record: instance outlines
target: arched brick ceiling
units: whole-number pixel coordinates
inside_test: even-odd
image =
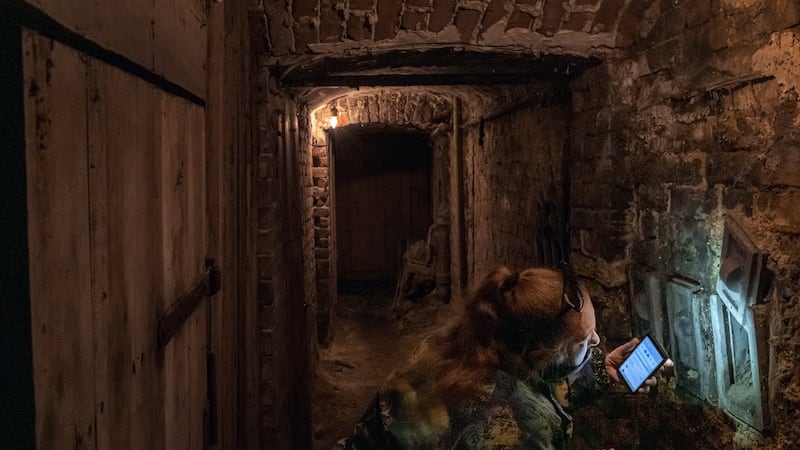
[[[434,46],[465,46],[478,48],[544,52],[558,54],[594,55],[631,45],[647,16],[647,8],[653,6],[651,13],[658,10],[658,3],[644,0],[262,0],[267,26],[267,50],[270,55],[288,62],[309,54],[341,54],[350,50],[371,50],[423,45]]]
[[[339,126],[358,125],[362,126],[375,125],[394,126],[398,127],[409,126],[430,131],[442,127],[449,127],[451,108],[451,96],[446,92],[441,92],[409,88],[389,89],[373,89],[362,91],[353,91],[327,99],[310,106],[310,114],[314,119],[311,126],[317,128],[313,130],[319,137],[331,114],[331,108],[336,107],[339,119]]]
[[[644,0],[337,0],[262,0],[266,33],[265,60],[283,87],[342,86],[353,87],[523,83],[532,79],[567,78],[632,44],[640,33],[645,33],[659,11],[658,3]]]
[[[481,117],[498,113],[515,105],[534,102],[539,104],[564,102],[569,94],[559,82],[545,81],[532,84],[523,84],[496,86],[454,86],[375,88],[368,88],[357,90],[342,88],[313,88],[299,91],[296,100],[307,107],[310,114],[320,121],[330,116],[330,108],[335,106],[341,115],[345,116],[343,123],[357,124],[384,123],[399,125],[413,125],[421,128],[436,127],[443,122],[448,122],[452,100],[458,98],[463,102],[462,118],[467,122],[477,120]],[[357,118],[353,113],[357,110]]]

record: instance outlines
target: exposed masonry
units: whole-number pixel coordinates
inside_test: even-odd
[[[566,250],[563,233],[565,218],[563,183],[564,150],[569,128],[569,113],[568,98],[562,86],[540,83],[527,86],[532,91],[549,92],[497,115],[468,124],[464,132],[465,199],[467,258],[470,279],[477,279],[497,265],[505,265],[516,271],[532,265],[553,265],[562,259],[562,251]]]
[[[276,328],[285,293],[279,280],[286,276],[282,273],[274,273],[282,254],[280,239],[281,230],[280,221],[280,189],[279,147],[275,144],[280,138],[281,132],[277,124],[283,114],[273,116],[266,105],[280,100],[276,97],[268,95],[266,89],[261,89],[259,93],[258,108],[259,143],[258,166],[256,175],[258,231],[256,239],[258,323],[260,348],[259,354],[259,400],[261,419],[260,430],[262,443],[266,434],[275,432],[279,426],[278,407],[279,401],[278,396],[282,394],[277,388],[280,384],[279,373],[284,364],[277,349],[284,348],[285,342],[276,341],[276,337],[283,335]]]
[[[313,327],[309,327],[310,336],[302,336],[303,322],[309,315],[305,310],[315,304],[314,280],[316,276],[313,260],[302,256],[312,251],[314,241],[311,199],[311,156],[308,151],[308,126],[305,119],[309,114],[305,111],[297,111],[295,104],[269,89],[270,77],[268,70],[262,68],[259,72],[259,87],[256,105],[259,149],[254,162],[254,206],[257,210],[256,269],[259,344],[258,367],[261,445],[269,447],[272,442],[290,442],[290,425],[293,418],[286,412],[308,400],[294,397],[284,387],[291,383],[308,384],[310,375],[307,367],[299,364],[308,359],[297,357],[298,352],[308,351],[309,345],[302,340],[313,339]],[[300,215],[294,217],[292,211],[303,211]],[[297,269],[302,261],[302,273]],[[288,180],[297,180],[295,185]]]
[[[571,220],[573,263],[578,273],[585,276],[593,297],[603,299],[596,313],[601,334],[611,341],[625,339],[634,324],[629,323],[631,279],[653,276],[666,292],[669,279],[687,280],[692,287],[699,318],[698,339],[711,337],[713,315],[709,299],[716,289],[725,216],[734,217],[769,257],[766,265],[774,274],[775,294],[759,300],[756,326],[769,332],[758,359],[769,359],[769,383],[761,389],[769,401],[773,431],[747,447],[788,448],[800,440],[796,425],[800,411],[797,358],[798,344],[797,280],[800,276],[800,153],[798,95],[800,88],[800,9],[795,2],[779,0],[766,7],[749,2],[706,3],[704,9],[689,1],[672,6],[652,30],[646,51],[589,70],[572,84],[572,151]],[[662,417],[657,433],[674,443],[687,442],[702,448],[728,448],[735,446],[731,424],[719,418],[721,408],[700,410],[682,404],[679,411],[664,402],[644,408],[640,414]],[[591,423],[591,428],[575,428],[576,436],[614,436],[615,445],[639,447],[638,435],[621,435],[615,431],[626,425],[606,418],[602,403],[576,416],[576,424]],[[704,345],[697,356],[713,378],[715,354],[710,346]],[[639,415],[627,419],[637,424],[641,437],[655,433]],[[692,432],[697,422],[704,423],[702,433]],[[709,394],[708,403],[720,401]],[[751,24],[744,32],[741,23]]]
[[[630,273],[638,271],[693,278],[701,296],[713,291],[719,255],[719,237],[725,215],[736,215],[768,256],[767,267],[776,274],[773,301],[757,306],[769,308],[770,404],[774,434],[763,436],[760,447],[785,448],[800,440],[796,426],[800,409],[796,359],[799,311],[797,307],[800,245],[797,224],[800,220],[800,161],[798,124],[800,10],[794,0],[702,2],[619,2],[617,31],[601,30],[601,10],[614,2],[578,1],[554,2],[354,1],[338,3],[296,1],[289,10],[280,2],[265,6],[270,23],[271,57],[291,59],[292,54],[329,51],[341,55],[348,50],[418,43],[443,44],[511,45],[532,38],[552,42],[572,32],[577,40],[593,36],[618,45],[626,39],[639,38],[638,51],[588,70],[571,85],[571,109],[564,114],[569,129],[564,138],[570,155],[569,186],[571,260],[594,297],[600,333],[612,344],[631,335]],[[548,200],[555,202],[560,193],[515,182],[504,186],[505,178],[522,179],[525,171],[486,168],[513,160],[539,171],[543,166],[521,149],[552,129],[540,126],[528,134],[518,131],[536,121],[537,109],[504,108],[516,95],[486,96],[497,103],[486,102],[479,88],[468,87],[463,99],[467,180],[477,185],[467,201],[469,227],[494,231],[493,242],[468,242],[470,261],[476,269],[502,256],[521,266],[538,257],[525,240],[553,222],[536,222],[519,229],[507,218],[515,214],[538,215]],[[593,449],[607,441],[636,449],[641,435],[661,440],[653,446],[673,447],[684,443],[705,448],[733,448],[736,430],[718,409],[671,401],[638,402],[634,408],[615,397],[612,403],[591,405],[576,416],[576,440]],[[427,96],[413,91],[364,91],[314,105],[309,146],[313,158],[314,258],[331,259],[329,188],[323,123],[335,105],[344,124],[409,124],[440,118],[436,108],[418,107]],[[330,307],[334,266],[327,264],[328,278],[328,296],[320,296],[319,305]],[[492,209],[501,211],[492,227],[473,219]],[[552,186],[558,185],[554,158],[542,160],[550,166]],[[640,17],[641,23],[624,33],[626,17]],[[637,412],[628,418],[612,414],[621,407]],[[547,38],[545,27],[558,23],[554,36]],[[583,15],[588,19],[582,26],[567,24]],[[677,395],[668,384],[659,397]],[[502,149],[507,155],[484,154],[489,149]],[[649,8],[636,16],[632,7]],[[501,112],[485,114],[495,105]],[[620,429],[638,430],[633,433],[618,433]]]
[[[589,44],[582,47],[612,47],[629,45],[637,37],[648,2],[624,0],[347,0],[340,1],[322,0],[291,0],[286,2],[267,2],[262,5],[269,23],[268,47],[271,55],[276,56],[331,50],[330,46],[353,43],[363,46],[411,43],[435,44],[517,45],[530,46],[538,43],[551,48],[570,46],[576,39]],[[559,35],[570,37],[561,41]]]
[[[330,338],[331,309],[335,303],[336,287],[335,246],[335,234],[332,228],[331,188],[329,152],[325,132],[332,109],[336,108],[340,127],[357,125],[362,126],[370,125],[407,126],[427,130],[432,133],[448,128],[450,117],[450,99],[446,96],[439,96],[418,91],[379,90],[368,93],[357,93],[337,98],[325,104],[314,112],[314,119],[312,123],[311,152],[313,160],[312,173],[313,181],[312,196],[313,202],[314,246],[313,257],[316,262],[317,316],[320,343],[325,344]],[[443,152],[442,146],[433,144]]]

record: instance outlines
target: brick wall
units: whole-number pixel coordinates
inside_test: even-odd
[[[797,108],[800,85],[800,27],[800,8],[793,1],[764,2],[662,2],[660,15],[635,55],[590,70],[573,84],[572,185],[572,256],[578,271],[589,278],[593,295],[597,300],[599,329],[611,342],[627,338],[631,332],[627,270],[684,276],[698,281],[703,296],[714,292],[720,253],[722,227],[727,214],[737,218],[763,251],[770,254],[767,265],[774,274],[779,291],[772,308],[770,388],[773,429],[758,441],[759,447],[782,448],[800,439],[797,428],[800,383],[795,353],[800,350],[800,311],[797,306],[800,257],[800,115]],[[734,438],[735,424],[720,418],[717,410],[660,404],[659,409],[646,408],[649,414],[664,415],[658,445],[727,448],[735,441],[755,438],[744,429]],[[654,429],[644,424],[628,437],[633,442],[612,442],[618,445],[641,445],[640,438]],[[613,433],[614,425],[602,426],[594,421],[593,430]],[[586,441],[585,445],[608,445]]]
[[[464,135],[466,248],[469,281],[479,278],[496,265],[502,264],[518,271],[530,266],[553,263],[560,259],[557,241],[563,241],[562,231],[564,226],[563,152],[569,136],[569,97],[564,85],[541,83],[523,87],[529,93],[522,103],[499,92],[491,97],[504,100],[495,107],[484,107],[469,113]],[[476,101],[464,109],[474,109]]]
[[[254,183],[254,195],[257,208],[256,264],[259,343],[259,402],[261,419],[260,446],[269,449],[275,442],[290,443],[292,448],[308,448],[310,444],[310,393],[311,359],[313,355],[314,328],[311,324],[315,299],[314,285],[313,244],[311,209],[308,194],[311,188],[311,156],[307,151],[308,134],[303,112],[298,113],[295,102],[269,91],[270,74],[263,65],[259,72],[258,123],[260,144]]]
[[[311,201],[313,210],[313,231],[314,241],[313,256],[316,262],[317,318],[318,339],[324,346],[331,338],[332,309],[336,299],[336,256],[335,233],[331,226],[335,221],[335,212],[332,206],[332,199],[335,195],[330,178],[330,154],[328,149],[326,132],[332,107],[336,107],[339,126],[367,126],[371,124],[406,126],[424,129],[438,135],[448,127],[450,114],[450,101],[448,96],[409,90],[404,91],[395,89],[352,94],[335,99],[314,110],[309,128],[310,134],[306,148],[311,148],[307,152],[312,158],[312,185],[305,198]],[[439,145],[434,145],[435,152],[447,151],[439,139]],[[436,179],[433,185],[442,184],[441,179]],[[447,204],[440,201],[441,208],[447,208]],[[439,176],[446,178],[444,172],[438,172]]]
[[[259,442],[263,443],[266,433],[275,433],[279,426],[277,414],[277,409],[284,391],[282,384],[286,382],[282,374],[288,363],[285,355],[281,355],[278,349],[285,348],[285,341],[280,338],[281,332],[276,329],[282,321],[276,320],[283,307],[282,274],[274,274],[275,261],[279,261],[282,253],[280,236],[281,228],[278,215],[280,211],[280,192],[279,141],[282,130],[274,105],[279,99],[271,95],[265,88],[269,82],[269,73],[262,69],[259,73],[258,119],[259,141],[258,166],[256,172],[255,186],[258,224],[256,238],[258,323],[259,341],[259,408],[261,421]]]

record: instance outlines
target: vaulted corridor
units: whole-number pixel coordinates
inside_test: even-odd
[[[286,0],[184,0],[106,5],[80,0],[9,0],[0,3],[0,136],[3,203],[1,273],[4,296],[0,325],[0,449],[327,449],[353,428],[383,379],[409,359],[420,339],[437,326],[451,324],[471,286],[499,264],[516,270],[568,261],[593,300],[602,350],[648,334],[662,342],[676,364],[647,397],[614,389],[588,403],[568,405],[576,422],[568,449],[795,448],[800,444],[800,363],[800,93],[800,7],[794,0],[471,0]]]

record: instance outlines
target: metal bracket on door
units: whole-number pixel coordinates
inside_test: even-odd
[[[162,315],[159,320],[157,334],[157,340],[159,348],[163,349],[178,332],[196,309],[205,298],[215,295],[221,289],[221,270],[215,263],[215,259],[206,259],[206,271],[202,278],[195,283],[188,292],[180,296]]]

